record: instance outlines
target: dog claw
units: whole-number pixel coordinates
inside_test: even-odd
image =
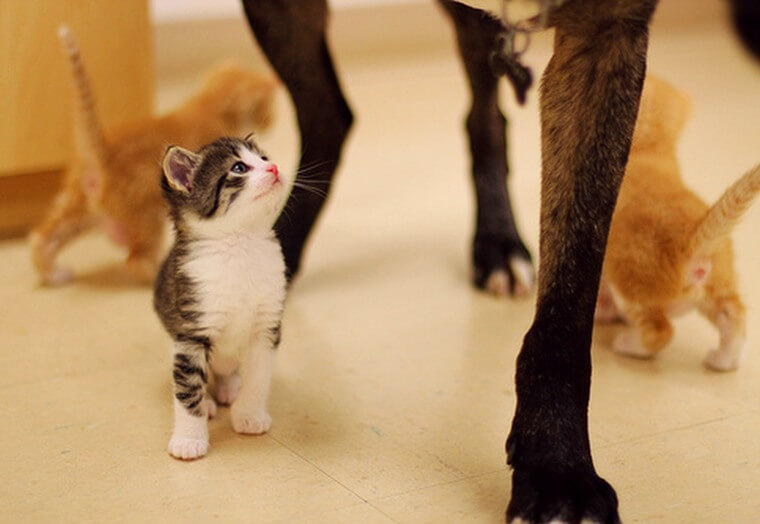
[[[509,296],[523,298],[529,296],[535,288],[535,274],[529,253],[519,239],[490,235],[477,235],[473,244],[473,263],[474,267],[473,280],[477,287],[499,297]]]

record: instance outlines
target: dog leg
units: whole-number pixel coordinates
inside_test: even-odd
[[[441,5],[449,15],[455,27],[459,50],[467,75],[472,96],[472,105],[466,121],[472,160],[472,173],[477,203],[476,228],[473,244],[473,277],[475,285],[497,295],[525,296],[532,291],[535,279],[530,255],[520,237],[516,227],[506,181],[508,173],[506,143],[506,120],[499,107],[499,81],[492,71],[488,60],[502,26],[496,19],[484,12],[450,0],[440,0]]]
[[[302,153],[298,178],[309,177],[303,184],[310,185],[317,183],[321,191],[314,192],[298,187],[294,188],[287,205],[287,216],[281,216],[275,227],[285,258],[288,280],[292,279],[299,269],[304,245],[326,199],[317,193],[328,192],[335,170],[339,162],[343,144],[352,124],[353,116],[341,90],[333,65],[325,34],[328,11],[326,0],[302,0],[295,2],[276,0],[242,0],[245,12],[256,39],[275,70],[287,88],[295,106],[301,137]]]
[[[596,474],[591,457],[587,420],[591,370],[590,346],[595,304],[609,226],[628,155],[645,72],[649,22],[657,0],[628,1],[569,1],[551,15],[556,28],[554,53],[543,78],[541,98],[543,171],[542,182],[540,262],[537,308],[533,325],[527,333],[517,363],[516,384],[517,406],[507,446],[508,462],[513,468],[512,497],[507,510],[507,520],[527,522],[618,522],[617,497],[611,486]]]

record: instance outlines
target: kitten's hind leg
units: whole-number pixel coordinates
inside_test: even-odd
[[[56,266],[56,258],[60,250],[74,238],[93,226],[95,222],[95,218],[89,210],[85,195],[78,191],[66,190],[57,196],[52,208],[42,223],[33,230],[29,238],[33,261],[43,284],[48,285],[57,285],[69,280],[72,276],[69,270]]]
[[[615,296],[615,292],[611,286],[602,278],[597,298],[594,320],[598,323],[625,323],[626,320]]]
[[[271,427],[271,418],[267,410],[267,405],[273,369],[279,329],[274,327],[258,335],[251,346],[245,351],[241,364],[241,387],[237,398],[233,403],[231,409],[231,416],[233,427],[237,432],[247,434],[260,434],[266,432]]]
[[[699,311],[718,328],[720,336],[719,347],[710,351],[704,361],[706,366],[717,371],[726,371],[735,370],[740,365],[744,352],[746,329],[745,309],[739,298],[735,295],[724,298],[709,300],[699,306]]]
[[[626,317],[632,325],[616,336],[613,342],[613,349],[616,353],[637,358],[647,359],[652,357],[662,349],[673,337],[673,326],[662,308],[645,308],[635,307],[626,312]]]
[[[239,362],[237,358],[227,356],[213,353],[210,363],[214,376],[213,394],[217,402],[222,405],[231,405],[236,399],[240,389],[241,381],[239,371]]]
[[[467,76],[472,97],[472,103],[466,122],[472,162],[471,171],[477,204],[475,232],[472,247],[473,284],[497,296],[525,297],[531,293],[535,285],[535,277],[530,254],[519,235],[512,210],[507,182],[508,172],[506,138],[506,120],[499,106],[499,80],[494,74],[490,65],[489,58],[494,49],[497,36],[503,29],[500,22],[484,12],[450,0],[441,0],[441,5],[450,17],[456,30],[459,51]]]
[[[209,438],[207,422],[210,407],[206,393],[206,387],[209,369],[206,356],[211,346],[207,338],[191,336],[175,343],[173,372],[174,392],[174,427],[167,451],[176,458],[190,460],[202,457],[208,452]]]

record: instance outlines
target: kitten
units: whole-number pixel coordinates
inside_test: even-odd
[[[269,162],[251,139],[222,138],[203,147],[196,153],[174,146],[166,152],[163,162],[162,192],[169,206],[176,233],[175,242],[161,268],[155,284],[154,306],[162,323],[173,339],[174,357],[174,401],[175,423],[168,450],[172,456],[182,459],[200,458],[208,451],[207,417],[214,414],[216,405],[206,392],[209,369],[214,373],[216,401],[230,405],[233,428],[239,433],[259,434],[269,430],[271,420],[266,408],[275,351],[280,339],[280,324],[286,285],[284,259],[272,228],[288,194],[288,189],[275,164]]]
[[[62,247],[93,225],[101,224],[115,243],[125,246],[128,250],[127,269],[137,280],[149,282],[154,278],[163,250],[166,212],[156,180],[156,168],[167,145],[178,142],[194,150],[218,136],[265,129],[271,124],[276,82],[272,79],[234,65],[226,65],[212,73],[202,90],[166,116],[145,118],[120,125],[104,132],[97,117],[94,99],[76,41],[67,27],[61,26],[59,35],[69,59],[76,89],[75,133],[76,141],[75,158],[66,169],[63,186],[46,218],[30,235],[33,262],[44,284],[58,284],[71,278],[71,272],[56,265],[56,256]]]
[[[719,347],[708,353],[705,364],[716,371],[737,369],[741,361],[745,337],[745,310],[737,290],[730,231],[760,190],[760,166],[755,167],[727,189],[713,206],[709,207],[684,185],[680,176],[676,152],[677,140],[690,110],[690,101],[686,95],[662,80],[650,75],[645,80],[640,110],[625,176],[611,225],[596,315],[598,321],[622,320],[627,327],[614,338],[613,349],[619,353],[641,358],[652,357],[672,339],[673,331],[670,319],[695,308],[719,329]]]

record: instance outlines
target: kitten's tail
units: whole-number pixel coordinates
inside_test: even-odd
[[[106,155],[106,147],[105,140],[101,125],[97,115],[95,100],[87,73],[85,69],[78,43],[68,26],[60,25],[58,32],[59,38],[65,51],[68,56],[75,88],[75,103],[76,107],[74,120],[77,145],[79,155],[98,164],[102,163]]]
[[[708,211],[698,226],[691,238],[691,253],[694,258],[711,254],[715,251],[719,243],[727,237],[760,192],[760,163],[751,169],[729,187],[712,207]]]

